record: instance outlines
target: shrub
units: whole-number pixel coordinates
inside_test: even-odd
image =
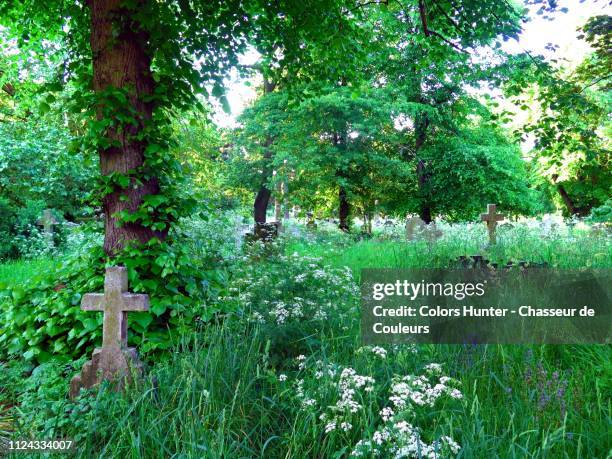
[[[257,242],[248,248],[247,256],[235,266],[232,272],[232,280],[226,301],[233,306],[229,308],[239,310],[248,320],[259,325],[262,333],[271,341],[271,352],[277,357],[295,356],[313,347],[317,347],[320,334],[335,328],[346,330],[356,325],[356,312],[358,307],[359,291],[349,268],[333,268],[322,263],[320,258],[297,255],[284,255],[282,242],[276,242],[277,246]]]
[[[83,248],[69,255],[63,264],[40,281],[28,286],[13,286],[8,293],[0,296],[0,356],[19,355],[29,361],[44,363],[58,355],[77,358],[92,351],[94,344],[101,339],[103,314],[86,313],[80,309],[81,296],[88,292],[99,292],[103,290],[104,269],[106,265],[124,265],[129,269],[130,291],[150,295],[151,312],[130,313],[130,342],[138,346],[143,354],[169,348],[172,342],[172,335],[189,334],[198,322],[207,322],[219,313],[226,312],[230,304],[217,302],[217,298],[226,293],[225,276],[222,266],[209,263],[209,258],[202,260],[194,257],[189,249],[191,243],[181,231],[175,231],[164,243],[154,239],[144,246],[128,248],[111,261],[104,254],[100,246],[91,248],[89,244],[97,237],[83,234]]]

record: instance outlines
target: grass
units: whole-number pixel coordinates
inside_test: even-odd
[[[464,397],[461,403],[445,401],[423,410],[417,407],[409,419],[423,430],[423,439],[449,435],[462,446],[458,458],[608,458],[612,443],[609,433],[612,384],[612,351],[609,345],[536,346],[506,345],[420,345],[415,354],[405,347],[389,348],[386,359],[356,351],[361,348],[357,310],[349,304],[341,306],[355,317],[349,326],[337,317],[328,317],[321,332],[304,335],[304,323],[266,327],[252,324],[241,315],[208,326],[192,334],[185,334],[175,349],[154,361],[148,377],[122,395],[103,390],[75,402],[58,401],[39,388],[26,398],[33,419],[31,425],[49,425],[49,419],[61,419],[46,430],[48,436],[68,435],[77,439],[79,457],[162,457],[209,458],[268,457],[272,458],[347,457],[355,445],[385,426],[378,412],[388,404],[392,378],[420,374],[427,363],[440,363],[445,374],[457,380]],[[396,238],[355,241],[343,235],[321,233],[307,239],[290,239],[286,252],[319,257],[335,267],[349,266],[356,276],[363,267],[442,267],[460,255],[482,254],[484,235],[477,227],[473,232],[448,228],[443,239],[431,246],[423,242],[407,243]],[[560,268],[594,267],[611,268],[612,260],[608,240],[581,233],[543,238],[536,231],[517,230],[500,238],[499,246],[485,255],[493,261],[523,260],[545,262]],[[355,416],[333,410],[340,397],[337,376],[317,374],[319,367],[352,369],[377,381],[370,395],[358,391],[361,408]],[[286,299],[292,287],[285,282],[290,269],[273,271],[265,259],[254,266],[256,274],[267,282],[257,284],[267,299]],[[0,282],[20,283],[51,268],[54,262],[45,260],[0,267]],[[319,418],[324,413],[351,423],[351,430],[325,432],[327,421]],[[306,356],[301,369],[296,359],[300,353]],[[318,289],[321,305],[326,299],[326,291]],[[312,407],[303,403],[309,399],[316,400]]]
[[[447,226],[443,237],[433,244],[422,241],[405,242],[400,233],[393,234],[392,237],[367,239],[350,242],[334,233],[309,239],[294,240],[289,244],[288,251],[322,258],[325,262],[333,266],[349,266],[357,277],[362,268],[391,268],[400,269],[423,268],[444,268],[461,256],[483,255],[492,262],[503,264],[510,262],[526,261],[538,263],[546,263],[553,268],[576,269],[585,267],[598,268],[612,268],[612,246],[605,237],[594,237],[586,232],[574,231],[568,235],[559,234],[543,235],[534,229],[519,227],[501,234],[498,238],[498,244],[492,248],[487,248],[485,231],[481,227],[468,224]]]
[[[60,261],[46,258],[39,258],[41,259],[11,261],[0,265],[0,290],[10,288],[29,283],[34,282],[36,278],[46,274],[58,265]]]

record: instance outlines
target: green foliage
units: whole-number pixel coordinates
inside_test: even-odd
[[[0,123],[0,196],[9,201],[14,208],[24,208],[31,201],[42,201],[45,207],[55,209],[64,216],[82,216],[82,196],[91,189],[91,183],[95,173],[96,161],[86,162],[82,154],[70,151],[69,146],[73,138],[65,127],[57,125],[54,119],[42,119],[25,122]]]
[[[435,215],[441,215],[449,221],[466,220],[475,220],[487,203],[494,202],[510,213],[521,215],[533,215],[544,198],[532,188],[519,148],[508,140],[507,136],[492,124],[481,121],[461,128],[459,135],[441,138],[426,148],[422,154],[429,164],[428,171],[430,177],[426,186],[417,197],[422,199],[426,197],[433,210]],[[409,210],[416,213],[419,207],[414,205]],[[407,203],[413,201],[408,197]]]
[[[65,127],[57,125],[57,120],[49,117],[45,119],[0,124],[0,259],[23,257],[36,257],[51,253],[61,247],[67,236],[67,229],[62,226],[66,218],[71,219],[84,215],[82,208],[84,196],[92,187],[95,163],[88,164],[81,154],[70,151],[69,144],[73,139]],[[49,208],[53,209],[54,217],[59,224],[54,227],[54,246],[49,244],[39,223],[43,210]]]
[[[55,362],[39,367],[30,381],[23,381],[33,368],[12,363],[0,374],[0,387],[6,382],[21,392],[28,411],[15,411],[19,434],[78,439],[78,457],[104,456],[114,458],[159,455],[214,456],[215,457],[342,457],[357,449],[368,455],[375,448],[387,453],[417,440],[431,446],[437,441],[444,457],[454,457],[448,437],[460,447],[458,457],[600,457],[608,453],[606,378],[610,371],[610,346],[448,346],[448,345],[361,347],[356,303],[359,300],[356,282],[344,275],[345,266],[356,272],[364,266],[406,267],[434,266],[462,251],[479,245],[485,237],[484,225],[445,227],[446,238],[432,248],[418,243],[382,242],[376,239],[355,245],[350,237],[338,232],[329,237],[320,234],[306,247],[303,240],[290,241],[285,253],[267,249],[266,256],[254,248],[250,257],[235,266],[235,290],[229,289],[224,300],[238,312],[182,337],[176,347],[157,357],[149,375],[122,395],[103,388],[69,403],[64,396],[68,380],[60,376],[72,367]],[[536,258],[545,253],[563,260],[559,267],[584,267],[586,261],[599,259],[592,252],[606,248],[605,238],[583,235],[564,227],[549,234],[540,254],[534,252],[535,243],[545,238],[544,226],[517,228],[499,240],[504,252],[496,257],[534,253]],[[277,325],[279,304],[294,305],[295,295],[315,302],[338,301],[325,309],[327,320],[311,321],[309,317],[288,317],[288,323]],[[313,324],[312,333],[286,333],[284,342],[276,341],[272,327],[281,328],[305,320],[305,330]],[[406,394],[428,398],[426,388],[436,386],[440,395],[423,404],[414,403]],[[610,265],[610,254],[600,261],[602,268]],[[324,261],[312,260],[312,254],[324,254]],[[577,253],[587,250],[588,256],[578,260]],[[264,323],[254,317],[256,311],[264,317]],[[310,255],[293,255],[295,248]]]
[[[595,223],[612,223],[612,199],[608,199],[604,204],[598,207],[592,209],[591,213],[588,218],[589,221]]]
[[[112,261],[105,256],[97,242],[87,244],[79,251],[69,255],[61,266],[49,272],[41,279],[9,286],[0,299],[0,356],[23,356],[24,360],[45,363],[55,356],[74,358],[91,353],[94,344],[102,338],[102,314],[85,313],[79,308],[83,293],[103,291],[104,265],[122,264],[128,268],[130,280],[130,291],[150,294],[151,312],[130,314],[130,339],[144,354],[169,348],[173,336],[190,333],[198,322],[207,322],[220,313],[229,312],[215,300],[226,291],[225,275],[219,263],[229,250],[212,244],[202,245],[188,239],[196,235],[206,241],[209,233],[218,232],[214,224],[197,231],[193,229],[183,232],[179,227],[164,244],[155,238],[144,247],[129,247]]]
[[[592,208],[603,204],[609,197],[612,184],[609,163],[610,114],[609,75],[605,53],[602,48],[610,39],[606,26],[609,22],[608,16],[597,16],[590,19],[582,28],[587,41],[594,46],[594,52],[574,69],[564,66],[556,67],[542,59],[524,56],[516,58],[513,63],[514,70],[508,73],[511,77],[505,85],[506,92],[523,111],[529,111],[530,117],[518,133],[522,138],[529,134],[535,138],[534,154],[534,169],[544,182],[545,191],[554,196],[558,208],[563,209],[564,215],[587,216]]]

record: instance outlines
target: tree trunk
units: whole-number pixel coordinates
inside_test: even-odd
[[[254,220],[256,224],[261,224],[266,223],[266,215],[269,202],[271,194],[270,190],[264,185],[262,185],[259,190],[256,196],[254,204]]]
[[[345,232],[350,232],[350,222],[349,218],[350,214],[350,206],[345,188],[341,186],[339,188],[339,229]]]
[[[130,183],[126,189],[116,186],[112,192],[101,198],[105,217],[105,231],[104,250],[109,255],[113,255],[131,241],[144,243],[155,237],[164,239],[168,231],[155,231],[136,222],[120,224],[115,214],[122,211],[133,212],[138,209],[144,196],[160,193],[159,183],[156,178],[143,178],[138,169],[143,166],[146,142],[139,138],[146,124],[150,122],[153,110],[153,104],[144,100],[153,93],[155,84],[151,73],[151,59],[146,50],[148,34],[128,19],[132,12],[121,8],[122,0],[89,0],[91,11],[91,33],[90,42],[93,59],[93,89],[101,97],[97,107],[97,119],[111,119],[114,123],[104,134],[118,144],[99,150],[100,166],[102,175],[121,174],[130,176]],[[126,91],[128,98],[127,107],[104,101],[104,91],[115,88]],[[130,124],[118,122],[118,115],[129,110],[133,110],[135,121]],[[144,0],[138,0],[135,9]]]
[[[428,179],[425,162],[418,155],[426,140],[427,132],[429,121],[426,115],[417,116],[415,124],[415,155],[417,159],[416,172],[418,181],[418,185],[421,203],[419,211],[420,218],[428,225],[432,220],[431,209],[429,202],[429,199],[426,188]]]
[[[283,198],[284,212],[284,220],[288,220],[290,217],[289,206],[287,197],[288,191],[288,178],[281,183],[281,190]]]
[[[569,216],[571,217],[575,215],[582,217],[587,216],[590,212],[590,208],[581,207],[577,207],[565,188],[562,183],[555,183],[558,178],[558,174],[552,174],[552,181],[555,185],[566,207]]]
[[[268,164],[272,157],[272,153],[269,148],[272,143],[272,139],[269,135],[265,141],[265,149],[264,157],[265,161],[262,176],[262,181],[254,202],[254,216],[255,226],[266,223],[266,215],[271,195],[271,191],[267,188],[267,183],[272,174],[272,167]],[[264,95],[272,92],[275,88],[275,84],[264,77]]]

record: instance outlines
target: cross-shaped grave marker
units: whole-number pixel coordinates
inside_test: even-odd
[[[127,312],[147,311],[149,307],[148,295],[128,293],[127,269],[123,267],[108,267],[106,273],[103,294],[97,293],[89,293],[82,298],[81,307],[84,311],[104,311],[103,334],[103,342],[102,347],[127,347]]]
[[[103,338],[102,347],[95,350],[91,361],[86,362],[83,366],[81,374],[75,376],[71,382],[71,388],[70,392],[72,397],[78,395],[80,388],[89,388],[106,379],[110,380],[123,379],[130,376],[130,369],[140,370],[142,365],[138,358],[136,348],[127,348],[127,312],[149,311],[149,295],[128,293],[127,269],[123,267],[108,267],[106,271],[104,286],[104,293],[92,293],[84,295],[81,302],[81,308],[86,311],[104,311],[103,328]]]
[[[487,213],[481,213],[481,220],[486,222],[487,226],[490,244],[492,245],[496,244],[496,230],[497,222],[504,220],[505,217],[501,214],[496,213],[496,204],[487,204]]]
[[[51,243],[53,242],[53,226],[58,223],[52,213],[51,209],[44,209],[43,214],[37,223],[43,227],[46,239]]]
[[[412,241],[419,237],[424,230],[426,226],[425,222],[421,218],[417,216],[418,217],[411,217],[406,220],[405,229],[405,233],[407,241]]]

